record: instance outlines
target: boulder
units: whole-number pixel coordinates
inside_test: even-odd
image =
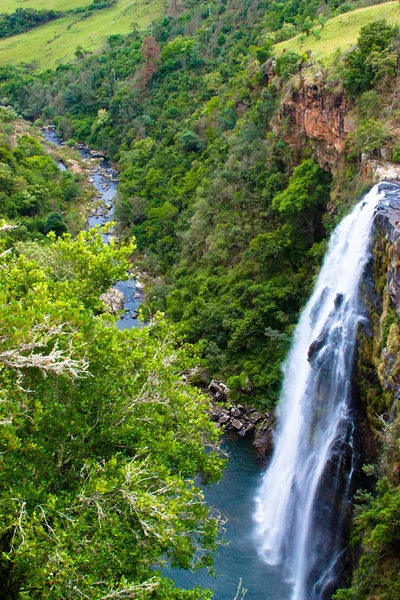
[[[240,431],[243,427],[243,423],[237,419],[233,419],[231,423],[234,429],[237,429],[235,430]]]
[[[208,387],[210,394],[214,397],[217,402],[221,402],[226,403],[228,399],[228,389],[226,385],[224,383],[213,380],[209,385]]]
[[[262,418],[262,416],[256,411],[250,415],[250,422],[253,424],[255,424],[259,422]]]
[[[230,420],[230,416],[228,415],[223,415],[223,416],[219,418],[219,423],[223,425],[228,423]]]
[[[100,300],[105,304],[107,312],[109,312],[115,316],[120,310],[123,310],[125,301],[125,297],[123,293],[115,288],[111,288],[108,292],[106,292],[100,296]]]
[[[265,423],[262,428],[256,431],[255,437],[253,445],[260,454],[260,455],[265,456],[269,455],[272,451],[273,447],[273,427],[272,423]]]

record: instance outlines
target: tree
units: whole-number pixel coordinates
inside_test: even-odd
[[[141,78],[141,85],[142,89],[145,89],[153,75],[157,72],[160,61],[161,50],[154,38],[152,36],[148,36],[143,39],[141,48],[141,52],[144,60],[144,64],[141,70],[140,76]]]
[[[327,18],[323,13],[321,13],[318,18],[318,22],[321,26],[322,31],[323,30],[326,24],[328,19]]]
[[[293,52],[287,52],[277,57],[275,69],[277,74],[284,79],[286,79],[296,74],[298,70],[301,59],[299,55]]]
[[[314,243],[315,231],[318,224],[318,216],[322,208],[329,199],[329,188],[330,178],[329,174],[324,171],[311,159],[306,159],[299,166],[295,168],[288,186],[284,191],[277,193],[272,202],[272,207],[281,213],[293,217],[298,216],[311,236],[312,243]]]
[[[307,35],[308,36],[309,36],[311,32],[313,27],[313,23],[309,16],[307,17],[301,26],[301,31]]]
[[[67,232],[67,229],[62,217],[59,213],[51,213],[47,219],[45,225],[45,232],[48,233],[53,230],[57,237]]]
[[[347,56],[345,62],[344,85],[347,90],[354,94],[362,93],[371,88],[385,77],[394,75],[397,64],[398,54],[392,50],[392,43],[394,39],[398,34],[399,30],[398,26],[389,25],[386,20],[382,19],[361,28],[359,37],[357,43],[357,48]]]
[[[371,118],[372,119],[362,120],[353,135],[351,136],[359,153],[363,152],[366,153],[377,153],[383,145],[390,139],[390,134],[389,132],[383,123]]]
[[[0,276],[0,302],[3,319],[0,328],[0,450],[3,458],[0,476],[0,596],[14,600],[24,597],[48,599],[89,597],[94,600],[109,598],[143,598],[187,600],[210,599],[208,592],[179,590],[154,567],[166,561],[182,568],[210,567],[218,533],[219,517],[211,514],[193,479],[198,472],[209,482],[219,478],[221,464],[216,446],[218,435],[207,414],[208,399],[183,381],[180,373],[195,366],[195,353],[179,339],[177,332],[158,317],[145,328],[119,332],[111,315],[95,316],[90,295],[82,295],[81,290],[90,288],[96,294],[115,277],[127,272],[125,258],[132,249],[103,246],[100,232],[88,232],[77,240],[52,238],[51,245],[20,246],[19,251],[3,255]],[[48,263],[43,268],[32,256]]]

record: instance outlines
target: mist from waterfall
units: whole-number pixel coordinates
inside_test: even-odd
[[[363,317],[359,289],[366,265],[369,260],[374,212],[383,195],[376,185],[340,224],[332,235],[324,262],[311,297],[301,316],[295,332],[293,344],[284,367],[284,380],[278,412],[278,422],[273,455],[256,499],[256,531],[259,554],[265,562],[280,569],[292,586],[291,600],[319,600],[330,596],[337,560],[343,549],[340,527],[348,505],[348,491],[353,469],[353,423],[350,410],[351,382],[357,326]]]

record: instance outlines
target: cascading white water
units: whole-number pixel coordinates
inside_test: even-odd
[[[361,278],[370,256],[370,241],[375,208],[383,196],[376,185],[357,205],[351,214],[344,219],[332,235],[326,256],[311,298],[303,312],[295,332],[294,341],[284,368],[284,381],[278,413],[278,429],[276,434],[274,454],[258,495],[255,519],[257,524],[257,538],[260,555],[265,562],[281,569],[293,587],[291,600],[320,600],[334,577],[334,567],[341,550],[340,537],[340,517],[352,472],[352,447],[353,425],[349,406],[351,395],[351,378],[357,325],[362,313],[359,292]]]

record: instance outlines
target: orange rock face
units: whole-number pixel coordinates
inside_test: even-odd
[[[308,137],[323,169],[334,171],[344,150],[346,138],[351,129],[348,122],[347,115],[351,107],[344,94],[325,91],[324,83],[306,83],[303,79],[298,90],[293,90],[291,94],[282,102],[280,114],[280,122],[286,122],[285,142],[298,146],[304,144]]]

